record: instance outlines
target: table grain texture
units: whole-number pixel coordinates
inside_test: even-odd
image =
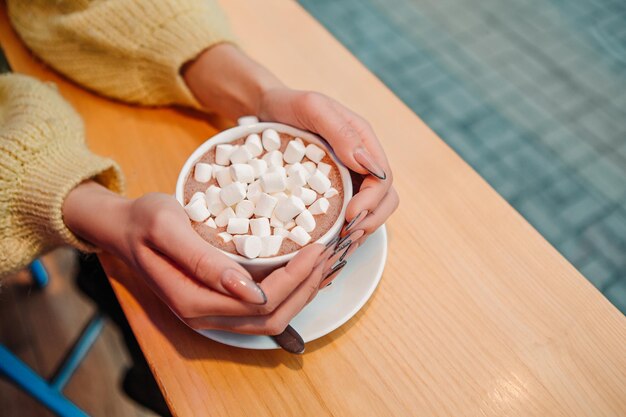
[[[221,2],[244,49],[293,87],[322,91],[340,100],[370,121],[383,143],[392,164],[402,204],[388,222],[389,255],[382,282],[367,305],[343,327],[308,345],[304,356],[294,356],[282,351],[251,351],[225,346],[199,336],[179,322],[137,276],[108,254],[100,256],[122,306],[171,409],[175,416],[592,416],[626,416],[626,319],[504,200],[374,76],[294,1],[267,1],[225,0]],[[173,193],[177,174],[189,154],[205,139],[233,123],[183,110],[138,108],[98,97],[63,78],[32,56],[10,28],[3,6],[0,26],[1,44],[15,71],[56,83],[62,95],[74,105],[85,121],[88,144],[94,152],[117,159],[126,173],[130,198],[152,191]]]

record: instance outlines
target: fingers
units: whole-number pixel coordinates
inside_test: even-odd
[[[264,304],[267,299],[263,291],[252,279],[247,271],[239,264],[222,253],[199,236],[191,227],[187,219],[170,212],[171,208],[163,208],[160,212],[156,209],[157,220],[150,224],[148,233],[149,245],[155,250],[170,259],[190,277],[212,289],[223,294],[231,295],[244,301],[255,304]]]
[[[396,210],[399,204],[399,196],[396,190],[392,187],[379,204],[372,211],[368,211],[366,216],[360,215],[352,224],[348,224],[349,228],[344,228],[342,235],[354,242],[362,243],[365,239],[384,223],[389,216]]]
[[[268,301],[264,309],[269,313],[275,309],[286,300],[291,293],[309,276],[314,267],[318,262],[325,249],[323,245],[318,244],[309,245],[300,250],[292,260],[284,267],[274,271],[262,281],[260,285],[265,293],[268,295]]]
[[[236,316],[219,316],[203,317],[192,320],[190,323],[194,328],[203,328],[225,330],[248,334],[255,334],[276,335],[282,332],[297,313],[299,313],[306,304],[311,296],[318,291],[319,284],[321,280],[324,266],[324,262],[319,262],[315,265],[308,261],[296,267],[298,273],[303,273],[307,272],[307,266],[311,267],[308,271],[308,276],[300,284],[295,291],[290,294],[281,305],[270,314],[262,316],[234,317]],[[280,268],[284,270],[288,268]]]
[[[352,170],[361,174],[371,174],[381,180],[386,180],[388,173],[388,164],[375,136],[365,121],[335,101],[321,94],[315,93],[302,93],[296,105],[296,116],[299,122],[306,128],[318,133],[327,140],[341,161]]]

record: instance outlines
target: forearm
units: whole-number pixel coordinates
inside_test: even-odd
[[[182,72],[185,82],[200,103],[207,109],[234,120],[243,115],[260,115],[262,100],[267,91],[278,88],[285,88],[284,84],[268,70],[253,60],[233,44],[221,44],[204,51],[198,58],[184,67]]]

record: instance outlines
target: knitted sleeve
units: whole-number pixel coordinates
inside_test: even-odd
[[[72,233],[65,225],[62,218],[62,204],[69,191],[86,179],[93,179],[112,190],[120,193],[124,185],[120,169],[112,160],[92,154],[85,145],[83,124],[79,116],[52,86],[22,75],[0,75],[0,277],[25,266],[40,254],[62,244],[69,244],[85,251],[91,251],[95,249]]]
[[[146,105],[163,105],[176,104],[200,108],[199,104],[187,87],[180,73],[181,67],[211,46],[221,42],[233,42],[226,19],[214,0],[29,0],[8,0],[9,16],[14,27],[23,40],[38,57],[69,78],[102,95],[128,102]]]

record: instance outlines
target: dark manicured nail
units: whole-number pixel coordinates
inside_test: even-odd
[[[353,246],[358,246],[358,243],[354,242],[350,245],[348,246],[340,257],[338,261],[340,262],[343,261],[351,250]]]
[[[336,256],[335,255],[348,247],[349,247],[352,242],[349,238],[348,240],[337,246],[334,251],[330,257]]]
[[[348,231],[357,224],[358,220],[359,221],[367,215],[368,211],[369,210],[363,210],[356,216],[346,225],[344,230],[347,232]]]
[[[330,287],[328,286],[332,285],[333,281],[331,281],[324,287]]]
[[[339,259],[339,261],[341,261],[347,257],[351,256],[352,253],[359,247],[359,243],[355,242],[354,242]]]
[[[267,303],[267,298],[263,290],[251,279],[235,269],[228,269],[222,274],[221,281],[222,286],[232,295],[246,302],[262,305]]]
[[[366,151],[363,147],[359,147],[354,151],[353,155],[356,161],[365,169],[373,175],[381,180],[386,180],[386,174],[384,170],[376,163],[374,159],[369,152]]]
[[[283,332],[278,335],[272,336],[273,340],[283,349],[288,352],[295,354],[302,354],[305,350],[305,345],[303,340],[299,333],[295,330],[292,326],[288,325]]]
[[[347,263],[346,259],[334,265],[327,273],[326,272],[323,279],[326,279],[334,274],[343,268]]]

